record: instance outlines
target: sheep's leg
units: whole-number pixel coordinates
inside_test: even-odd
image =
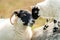
[[[60,28],[60,21],[58,21],[58,25]]]
[[[49,19],[46,19],[46,22],[44,27],[43,30],[45,30],[49,27],[48,26]]]

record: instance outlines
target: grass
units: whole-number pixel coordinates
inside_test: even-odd
[[[43,25],[45,25],[46,19],[44,18],[40,18],[42,17],[38,18],[32,28],[33,29],[39,27]]]

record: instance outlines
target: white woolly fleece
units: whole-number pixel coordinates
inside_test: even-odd
[[[0,40],[31,40],[32,34],[31,27],[27,26],[25,26],[21,23],[23,23],[21,19],[19,18],[16,19],[16,18],[15,14],[12,18],[11,22],[10,23],[10,18],[6,19],[0,19]],[[11,24],[12,21],[13,24]]]
[[[45,29],[47,30],[43,30],[44,26],[42,26],[33,30],[34,34],[33,32],[32,40],[60,40],[60,33],[56,32],[57,33],[53,33],[54,23],[52,22],[50,23],[48,23],[48,28]],[[59,31],[60,31],[60,29],[58,27]],[[57,26],[56,24],[55,26]],[[53,34],[54,34],[54,35],[53,36]]]
[[[55,19],[59,19],[60,21],[60,0],[46,0],[40,3],[38,3],[34,6],[37,6],[40,10],[39,15],[46,17],[54,17]]]

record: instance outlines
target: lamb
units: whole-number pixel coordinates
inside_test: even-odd
[[[32,40],[60,40],[60,26],[59,28],[55,27],[54,28],[54,23],[52,22],[50,23],[47,24],[49,25],[45,25],[41,27],[39,27],[33,30]],[[55,26],[57,26],[56,24]]]
[[[0,21],[0,40],[31,40],[32,34],[31,27],[29,27],[33,25],[33,21],[35,20],[32,20],[32,17],[29,11],[21,10],[19,12],[15,11],[10,18],[5,19],[1,20],[3,19],[0,19],[1,23]]]
[[[60,20],[60,0],[44,0],[43,2],[39,3],[38,3],[34,6],[32,8],[32,16],[35,20],[36,19],[40,16],[41,17],[48,17],[49,20],[49,18],[53,18],[53,19],[58,21],[58,22],[54,24],[57,24]]]

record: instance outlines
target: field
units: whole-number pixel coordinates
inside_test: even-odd
[[[31,8],[29,8],[39,2],[44,1],[42,0],[0,0],[0,18],[6,18],[10,17],[11,13],[13,13],[14,10],[26,9],[30,11],[31,11]],[[36,22],[33,27],[35,28],[36,27],[44,25],[46,20],[44,19],[46,18],[40,18],[36,20]]]
[[[29,11],[29,7],[36,4],[37,3],[43,1],[41,0],[0,0],[0,17],[7,18],[5,17],[10,17],[11,13],[13,13],[14,10],[23,9],[28,9]]]

